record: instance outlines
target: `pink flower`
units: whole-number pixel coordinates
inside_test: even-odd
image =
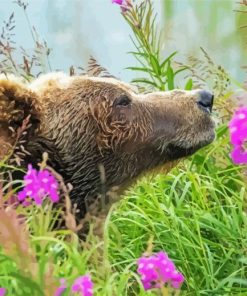
[[[235,164],[247,164],[247,150],[243,150],[245,149],[241,146],[235,146],[235,147],[232,151],[230,155],[232,159]]]
[[[138,259],[137,263],[138,265],[138,272],[141,276],[141,280],[143,284],[145,291],[153,288],[160,288],[164,284],[168,282],[175,288],[180,288],[184,280],[184,276],[176,270],[175,265],[165,252],[161,251],[161,252],[155,254],[149,257],[144,256]]]
[[[62,296],[66,289],[67,288],[65,279],[60,279],[60,281],[61,285],[56,289],[54,296]]]
[[[29,164],[27,173],[24,177],[24,189],[18,193],[18,200],[23,202],[24,205],[28,205],[31,203],[29,199],[26,198],[32,198],[37,205],[41,205],[44,198],[48,196],[52,202],[56,202],[59,200],[58,191],[58,183],[54,176],[47,170],[41,170],[39,171],[33,168],[31,164]]]
[[[132,5],[132,1],[130,0],[112,0],[112,3],[118,4],[121,8],[122,13],[125,14],[131,9]]]
[[[245,146],[247,143],[247,107],[241,107],[236,111],[229,124],[231,142],[234,147],[232,152],[231,153],[231,157],[234,163],[239,164],[246,164],[247,162],[247,147]]]
[[[6,293],[6,289],[5,288],[1,288],[0,286],[0,296],[4,296]]]
[[[119,5],[122,5],[124,0],[112,0],[112,3],[115,3]]]
[[[73,293],[74,292],[80,292],[82,296],[93,296],[93,283],[90,276],[89,275],[85,275],[77,278],[73,284],[71,289]]]

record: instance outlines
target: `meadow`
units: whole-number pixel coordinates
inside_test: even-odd
[[[156,295],[218,296],[247,295],[247,165],[236,165],[230,155],[232,149],[228,125],[235,111],[246,99],[246,84],[236,79],[214,60],[210,56],[205,48],[198,49],[201,57],[189,57],[187,63],[176,62],[180,52],[175,51],[167,56],[163,55],[159,28],[152,0],[138,1],[125,0],[112,3],[120,10],[119,14],[132,30],[131,40],[136,48],[130,53],[136,60],[136,65],[125,65],[137,75],[132,82],[142,91],[184,89],[188,90],[209,85],[215,95],[215,104],[213,114],[217,123],[215,141],[192,156],[182,161],[166,174],[161,172],[156,175],[146,175],[133,186],[127,190],[121,200],[112,206],[106,218],[100,235],[95,234],[95,225],[102,224],[101,218],[92,221],[88,235],[83,241],[78,237],[75,221],[71,217],[71,224],[67,224],[67,229],[54,228],[62,211],[54,208],[47,198],[40,207],[34,203],[27,207],[12,201],[16,194],[13,185],[21,186],[21,180],[12,180],[10,176],[14,171],[27,169],[12,164],[13,155],[8,155],[0,163],[2,175],[0,190],[0,287],[6,289],[6,295],[73,295],[70,289],[75,280],[82,275],[89,274],[93,282],[93,295],[99,296]],[[50,50],[47,44],[39,40],[31,24],[29,28],[34,36],[34,47],[32,56],[23,50],[23,62],[17,61],[14,54],[18,49],[14,42],[14,15],[4,22],[0,43],[0,69],[2,73],[12,73],[30,81],[41,72],[49,71],[49,58]],[[149,254],[165,250],[185,279],[180,289],[172,289],[169,284],[165,289],[156,288],[145,290],[137,270],[137,261],[145,252]],[[17,4],[24,12],[28,21],[28,6],[23,2],[18,0]],[[247,12],[247,5],[244,1],[238,5],[244,19]],[[69,74],[79,73],[80,69],[71,66]],[[63,192],[68,203],[67,188],[64,184]],[[54,294],[62,287],[60,294]]]

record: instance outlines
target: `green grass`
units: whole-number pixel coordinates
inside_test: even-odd
[[[179,270],[185,275],[186,281],[182,288],[181,295],[247,295],[247,239],[246,186],[242,168],[233,165],[228,155],[230,150],[226,127],[222,126],[218,131],[218,138],[215,143],[195,154],[191,159],[184,161],[167,175],[159,175],[153,178],[146,177],[127,192],[126,197],[113,207],[106,219],[103,238],[96,237],[90,232],[85,242],[81,242],[76,235],[67,230],[53,231],[52,226],[58,213],[47,204],[42,208],[16,209],[27,217],[29,235],[20,235],[23,226],[18,226],[14,234],[0,233],[0,243],[2,247],[0,253],[0,287],[6,287],[9,295],[53,295],[54,288],[59,285],[58,278],[66,278],[69,285],[77,277],[87,272],[91,274],[95,284],[95,295],[105,296],[126,295],[156,295],[158,291],[145,292],[136,273],[136,260],[146,250],[149,238],[153,237],[154,251],[165,250],[174,261]],[[10,223],[16,223],[19,217],[11,216]],[[3,216],[1,216],[0,229],[3,229]]]
[[[186,277],[186,283],[183,287],[184,295],[247,295],[247,267],[246,262],[247,230],[246,201],[246,185],[241,176],[240,168],[233,166],[227,154],[227,137],[221,136],[215,144],[197,154],[178,168],[174,169],[168,176],[160,175],[153,180],[143,180],[129,193],[127,198],[121,202],[117,210],[112,214],[109,226],[110,244],[110,258],[119,269],[131,262],[144,251],[149,237],[154,235],[154,242],[155,250],[165,249]],[[224,126],[219,134],[223,132]]]

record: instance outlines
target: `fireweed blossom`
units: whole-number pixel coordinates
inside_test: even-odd
[[[93,283],[90,276],[88,275],[83,275],[85,276],[81,276],[76,279],[71,288],[72,292],[82,293],[80,294],[83,296],[93,296]]]
[[[71,288],[71,290],[74,295],[75,292],[78,296],[78,292],[81,296],[93,296],[93,283],[90,276],[89,275],[85,275],[77,278],[74,282]],[[62,296],[67,288],[66,281],[65,279],[60,279],[60,281],[61,285],[59,286],[55,292],[54,296]]]
[[[28,205],[31,203],[27,199],[29,198],[34,200],[37,205],[41,205],[44,198],[48,196],[52,202],[58,202],[59,198],[58,193],[58,183],[54,176],[46,169],[39,171],[33,168],[31,164],[29,164],[27,173],[24,177],[24,189],[18,193],[17,197],[19,201],[23,202],[24,205]]]
[[[62,296],[65,291],[67,288],[66,284],[66,280],[64,279],[60,279],[60,284],[61,284],[56,290],[54,296]]]
[[[6,293],[6,289],[5,288],[1,288],[0,286],[0,296],[4,296]]]
[[[177,289],[181,286],[184,281],[184,277],[181,273],[177,271],[175,265],[165,252],[162,251],[147,257],[144,256],[138,259],[137,263],[138,267],[137,271],[141,276],[141,280],[143,284],[145,290],[156,288],[160,288],[166,283],[170,283],[172,287]]]
[[[123,14],[126,14],[127,12],[132,6],[131,0],[112,0],[112,3],[119,5]]]
[[[233,149],[230,155],[232,159],[235,164],[247,164],[247,106],[240,108],[236,111],[229,124],[230,134],[230,139],[233,146]]]
[[[124,1],[125,0],[112,0],[112,3],[119,4],[117,5],[122,5]]]

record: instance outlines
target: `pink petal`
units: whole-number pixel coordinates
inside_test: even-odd
[[[50,191],[49,194],[49,196],[52,202],[58,202],[59,200],[59,196],[56,191]]]
[[[66,286],[60,286],[60,288],[59,286],[55,292],[54,296],[62,296],[62,295],[65,291],[66,290]]]
[[[23,190],[19,192],[18,191],[17,197],[19,201],[21,201],[25,200],[26,196],[27,196],[26,193],[25,189]]]
[[[179,288],[184,280],[184,278],[182,274],[176,271],[175,265],[165,252],[162,251],[149,257],[143,257],[139,258],[137,262],[138,266],[137,272],[141,275],[141,280],[143,284],[144,289],[147,290],[155,288],[160,287],[160,280],[164,283],[170,282],[174,288]]]
[[[184,281],[184,276],[182,275],[183,274],[176,271],[174,274],[173,274],[171,283],[173,287],[179,289],[177,288],[181,288],[180,287]]]
[[[60,281],[61,285],[59,286],[55,292],[54,296],[62,296],[63,292],[65,291],[67,287],[66,288],[66,283],[65,279],[60,279]]]
[[[122,5],[123,4],[123,0],[112,0],[112,3],[119,4],[117,5]]]
[[[93,294],[93,283],[89,275],[85,275],[77,278],[74,282],[71,288],[72,292],[82,292],[80,293],[84,296],[92,296]]]
[[[232,150],[231,154],[230,154],[232,159],[235,164],[247,164],[247,151],[243,151],[243,148],[240,146],[234,146],[236,147]]]
[[[25,183],[24,189],[20,192],[18,194],[18,200],[23,201],[28,197],[32,198],[37,205],[42,205],[43,199],[48,196],[49,196],[52,202],[57,202],[59,199],[58,190],[57,192],[58,187],[58,183],[55,177],[47,170],[41,170],[39,171],[33,168],[31,164],[28,165],[28,170],[25,176],[24,177],[24,185]],[[26,205],[29,203],[25,203]]]
[[[231,120],[229,123],[230,134],[231,142],[234,145],[241,145],[246,139],[247,141],[247,107],[241,107],[236,111]]]

